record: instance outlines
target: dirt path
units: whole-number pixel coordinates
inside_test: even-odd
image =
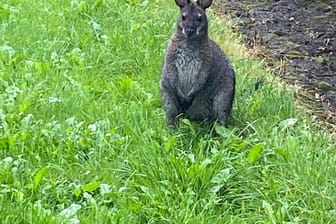
[[[332,126],[336,125],[336,0],[314,0],[310,1],[304,0],[256,0],[252,1],[242,0],[217,0],[214,3],[216,13],[220,15],[228,15],[233,19],[237,21],[239,32],[243,33],[245,37],[245,42],[248,47],[255,48],[265,47],[267,51],[263,51],[258,55],[268,58],[269,63],[276,63],[280,61],[285,65],[280,69],[279,76],[288,83],[303,87],[298,93],[298,99],[303,101],[307,108],[317,115]]]

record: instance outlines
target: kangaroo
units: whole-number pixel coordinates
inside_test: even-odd
[[[175,0],[176,4],[180,9],[180,14],[177,21],[176,30],[171,39],[166,50],[161,76],[160,85],[161,98],[169,126],[174,127],[178,126],[179,117],[183,116],[194,121],[217,120],[222,126],[227,126],[228,118],[231,112],[235,91],[235,73],[227,57],[217,44],[208,37],[208,22],[205,10],[212,4],[212,0],[198,0],[196,3],[189,0]]]

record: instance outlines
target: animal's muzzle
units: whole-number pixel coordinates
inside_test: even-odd
[[[192,28],[186,28],[185,30],[185,34],[188,36],[190,36],[194,34],[194,29]]]

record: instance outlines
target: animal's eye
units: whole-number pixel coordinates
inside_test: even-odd
[[[186,16],[184,15],[182,15],[182,20],[185,21],[186,20]]]
[[[202,20],[202,16],[200,15],[198,15],[196,19],[198,20],[196,21],[201,21]]]

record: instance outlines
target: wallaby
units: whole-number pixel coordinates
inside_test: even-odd
[[[174,0],[180,9],[180,13],[177,24],[176,31],[171,38],[165,54],[160,83],[160,89],[162,101],[169,126],[178,127],[178,121],[181,115],[194,121],[217,120],[221,125],[226,126],[232,107],[235,91],[235,73],[229,61],[226,56],[217,44],[208,37],[208,22],[205,10],[212,4],[212,0],[198,0],[196,3],[189,0]]]

